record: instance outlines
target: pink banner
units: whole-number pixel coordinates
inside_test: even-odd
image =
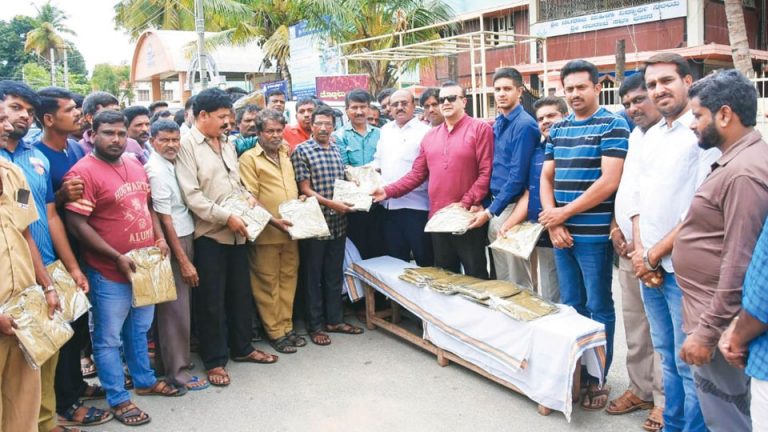
[[[359,88],[368,90],[368,75],[356,74],[358,75],[345,75],[323,76],[316,77],[316,94],[322,100],[328,102],[334,102],[344,101],[347,93],[352,90]]]

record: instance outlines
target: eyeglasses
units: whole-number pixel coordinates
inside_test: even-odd
[[[463,96],[455,95],[451,95],[449,96],[444,96],[438,97],[438,101],[441,105],[442,104],[446,101],[450,103],[454,103],[459,98],[463,98]]]
[[[402,106],[402,107],[406,107],[408,106],[410,102],[408,101],[397,101],[395,102],[390,102],[389,106],[392,107],[396,108]]]

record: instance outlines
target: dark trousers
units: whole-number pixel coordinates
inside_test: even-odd
[[[341,324],[343,320],[342,293],[343,262],[345,251],[345,242],[346,238],[343,236],[339,238],[327,240],[309,239],[300,241],[300,278],[304,282],[300,284],[305,291],[308,309],[308,318],[307,327],[310,332],[322,330],[326,324],[331,325]]]
[[[459,273],[462,266],[465,274],[482,279],[489,279],[485,249],[487,242],[487,223],[484,227],[473,229],[461,235],[455,235],[448,233],[432,233],[432,242],[434,250],[435,266]]]
[[[429,234],[423,232],[428,219],[428,211],[424,210],[404,209],[397,209],[393,210],[387,210],[384,230],[387,255],[409,262],[412,253],[417,264],[422,267],[432,266],[434,262],[434,257],[431,238]]]
[[[347,237],[354,243],[363,259],[367,259],[376,257],[386,255],[384,235],[384,226],[387,211],[380,204],[373,204],[368,212],[353,212],[348,214],[348,220]]]
[[[249,355],[254,349],[250,343],[253,308],[249,274],[248,245],[224,245],[206,237],[200,237],[194,241],[195,253],[195,262],[200,280],[200,285],[191,291],[196,298],[197,317],[199,321],[200,356],[207,370],[227,365],[228,353],[234,357],[243,357]]]
[[[81,352],[90,342],[90,336],[88,322],[88,313],[71,323],[74,332],[73,336],[64,344],[60,350],[58,363],[56,368],[54,385],[56,396],[56,412],[63,413],[73,405],[78,402],[78,398],[82,395],[88,385],[84,380],[82,375],[80,362]]]

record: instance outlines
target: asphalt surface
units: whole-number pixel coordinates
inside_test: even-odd
[[[536,412],[537,404],[454,363],[442,369],[434,356],[380,329],[356,336],[332,335],[333,343],[325,348],[310,343],[296,354],[280,355],[280,360],[272,365],[229,363],[232,384],[225,388],[211,388],[176,398],[134,396],[134,402],[152,416],[152,422],[139,428],[126,427],[114,421],[87,430],[95,431],[364,431],[562,431],[566,430],[601,431],[639,431],[648,411],[641,411],[621,416],[612,416],[602,412],[588,412],[574,406],[572,420],[569,424],[562,413],[554,412],[545,418]],[[619,287],[615,276],[613,289],[617,313],[617,323],[614,362],[607,381],[612,388],[611,398],[619,396],[629,384],[624,364],[626,349]],[[264,342],[255,344],[258,349],[275,352]],[[195,355],[196,375],[205,376]],[[96,401],[95,406],[106,407],[105,401]],[[358,323],[351,315],[347,320]]]

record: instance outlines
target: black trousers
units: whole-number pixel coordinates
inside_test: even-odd
[[[385,241],[384,236],[384,227],[386,215],[386,210],[380,204],[373,204],[368,212],[353,212],[348,214],[348,218],[347,237],[354,243],[363,259],[367,259],[386,255]]]
[[[74,404],[78,402],[78,398],[82,395],[88,385],[83,379],[80,362],[81,358],[81,351],[88,346],[90,339],[88,320],[88,314],[85,314],[71,324],[75,334],[60,349],[58,362],[55,373],[54,387],[56,395],[56,410],[59,414],[63,414]]]
[[[250,284],[248,245],[224,245],[206,237],[201,237],[195,240],[195,262],[200,280],[200,285],[192,290],[196,298],[196,302],[200,348],[199,353],[206,370],[225,366],[228,359],[228,352],[233,357],[241,357],[249,355],[254,349],[250,343],[253,311],[253,302]]]
[[[487,261],[485,249],[487,242],[487,224],[483,227],[470,230],[461,235],[455,235],[448,233],[432,233],[432,239],[435,257],[435,266],[459,273],[462,266],[465,274],[482,279],[488,279]]]
[[[335,325],[343,322],[342,289],[343,265],[346,238],[343,236],[339,238],[328,240],[309,239],[300,241],[300,279],[304,282],[299,284],[305,291],[308,310],[308,318],[307,327],[310,332],[322,330],[326,324]]]
[[[412,253],[417,264],[422,267],[432,266],[434,262],[433,246],[429,233],[424,233],[424,228],[428,219],[428,211],[411,209],[397,209],[395,210],[387,210],[385,222],[385,244],[388,255],[405,261],[409,261]]]

